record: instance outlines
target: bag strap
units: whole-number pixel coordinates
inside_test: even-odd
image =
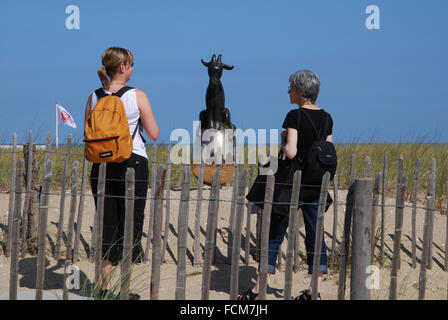
[[[328,115],[329,115],[324,109],[320,109],[323,110],[326,114],[326,119],[324,129],[318,130],[317,129],[314,122],[309,114],[305,111],[303,111],[306,115],[310,121],[313,128],[316,134],[317,141],[318,140],[325,140],[323,136],[327,131],[328,123]],[[299,111],[303,109],[299,108]]]
[[[128,91],[135,88],[127,86],[125,86],[115,93],[112,93],[111,95],[120,97],[120,98]],[[106,90],[102,87],[95,90],[96,97],[97,95],[98,100],[104,97],[109,96],[105,91]]]
[[[135,89],[132,87],[126,86],[124,87],[123,87],[118,91],[115,93],[113,93],[111,94],[117,96],[121,98],[126,92],[132,89]]]

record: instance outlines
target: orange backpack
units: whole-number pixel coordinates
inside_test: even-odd
[[[102,87],[94,92],[98,96],[98,101],[89,115],[86,120],[84,133],[85,151],[86,159],[91,162],[95,163],[108,162],[122,162],[130,158],[133,148],[133,140],[140,124],[140,119],[131,138],[129,128],[129,124],[121,97],[124,93],[131,89],[131,87],[123,87],[117,92],[109,96],[104,91]]]

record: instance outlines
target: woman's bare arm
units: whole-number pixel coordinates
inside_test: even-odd
[[[91,111],[91,106],[92,94],[91,94],[88,99],[85,110],[85,114],[84,123],[86,122],[89,115]]]
[[[140,113],[142,124],[144,129],[149,138],[154,141],[158,139],[159,135],[159,128],[155,119],[149,100],[146,93],[138,89],[136,91],[137,103]]]
[[[288,128],[287,129],[287,140],[286,144],[283,148],[283,150],[285,154],[288,159],[291,159],[295,157],[297,153],[297,148],[298,134],[296,129]]]

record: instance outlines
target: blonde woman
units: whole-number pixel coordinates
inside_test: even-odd
[[[132,156],[127,160],[120,163],[107,163],[106,170],[106,185],[104,207],[101,282],[100,298],[115,298],[110,291],[111,285],[110,280],[113,266],[118,265],[122,257],[123,236],[125,209],[125,175],[127,168],[135,168],[135,194],[139,199],[135,200],[134,209],[134,222],[132,263],[140,263],[144,253],[141,244],[141,240],[144,217],[144,211],[148,186],[148,162],[145,145],[145,141],[142,134],[143,129],[151,140],[157,140],[160,132],[147,96],[142,90],[125,86],[131,77],[134,67],[134,59],[132,53],[128,50],[116,47],[110,47],[102,53],[102,65],[97,72],[103,86],[89,96],[85,111],[85,121],[98,100],[107,95],[120,92],[129,124],[131,136],[138,125],[138,134],[134,135]],[[98,179],[99,164],[93,164],[90,177],[90,182],[96,206],[97,202],[96,198]],[[129,299],[140,299],[139,294],[131,293]]]

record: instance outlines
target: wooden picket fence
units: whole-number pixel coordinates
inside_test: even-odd
[[[384,157],[383,171],[372,178],[370,171],[370,158],[366,157],[365,178],[357,178],[354,168],[355,154],[351,159],[349,187],[345,203],[340,203],[338,193],[338,172],[333,179],[333,225],[329,264],[334,267],[338,258],[339,279],[338,284],[338,300],[346,299],[347,270],[350,262],[350,299],[371,299],[371,290],[366,284],[370,276],[366,270],[372,265],[376,244],[374,231],[379,224],[379,262],[384,261],[384,239],[385,193],[387,174],[387,157]],[[17,299],[18,269],[19,260],[26,255],[26,250],[20,252],[27,240],[27,212],[33,192],[31,188],[33,147],[28,148],[26,166],[23,159],[17,157],[16,135],[13,134],[12,169],[9,204],[7,241],[5,255],[11,259],[10,274],[10,300]],[[155,157],[157,146],[153,144],[149,226],[144,258],[145,263],[151,262],[150,299],[159,299],[160,269],[165,260],[170,219],[171,160],[158,166]],[[234,176],[229,227],[227,258],[231,268],[229,298],[234,300],[238,294],[241,241],[245,212],[246,217],[245,254],[244,261],[247,266],[250,259],[251,212],[245,196],[248,187],[252,186],[253,164],[248,170],[234,163]],[[219,210],[221,165],[213,177],[209,199],[203,199],[203,186],[204,164],[200,164],[194,220],[194,267],[199,268],[201,261],[200,225],[201,201],[208,201],[208,212],[205,243],[203,247],[201,299],[209,299],[212,266],[216,261],[216,239]],[[77,184],[80,164],[74,160],[71,167],[71,194],[64,265],[65,269],[78,260],[80,255],[79,245],[85,198],[88,162],[84,160],[82,164],[82,180],[79,194]],[[47,134],[39,213],[37,251],[36,299],[42,299],[45,277],[45,257],[48,208],[54,165],[50,159],[51,145],[51,136]],[[175,299],[185,300],[186,281],[188,218],[191,188],[191,172],[189,164],[184,164],[182,171],[182,180],[177,231],[177,270]],[[269,231],[275,182],[275,176],[269,175],[267,180],[264,208],[255,215],[257,219],[256,246],[256,260],[259,264],[259,299],[266,299],[266,281]],[[298,204],[301,182],[301,171],[296,171],[293,180],[284,274],[285,279],[284,300],[291,299],[292,275],[298,268],[298,234],[299,208]],[[432,268],[433,254],[433,228],[435,209],[435,187],[436,165],[433,159],[431,174],[428,178],[424,225],[423,243],[419,279],[419,299],[425,299],[426,271]],[[407,183],[409,178],[402,176],[403,158],[399,158],[395,212],[395,226],[389,299],[397,300],[398,274],[400,267],[400,250]],[[131,262],[135,176],[133,168],[126,171],[126,208],[123,247],[122,290],[121,299],[128,299]],[[97,196],[97,209],[95,213],[92,238],[90,261],[95,263],[95,285],[100,281],[102,238],[105,190],[105,164],[100,164]],[[69,136],[66,145],[60,200],[60,212],[54,258],[60,260],[64,220],[64,208],[70,156],[71,136]],[[330,186],[330,177],[328,173],[323,178],[319,200],[314,252],[321,252],[326,199]],[[414,180],[412,214],[412,267],[417,268],[416,241],[417,182],[419,178],[420,161],[416,162]],[[344,222],[340,250],[336,252],[337,224],[340,205],[345,207]],[[315,254],[313,263],[312,284],[313,299],[316,299],[320,254]],[[448,272],[448,231],[447,227],[444,267]],[[64,273],[63,298],[68,299],[68,290],[65,285],[68,274]],[[25,171],[27,179],[26,191],[22,183]],[[29,146],[33,146],[32,135],[30,131]],[[166,215],[162,217],[164,202]],[[22,194],[25,197],[22,209]],[[162,237],[163,226],[165,231]]]

